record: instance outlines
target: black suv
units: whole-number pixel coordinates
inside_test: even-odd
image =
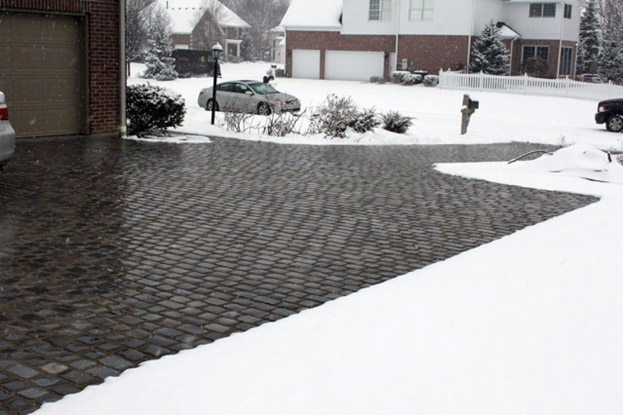
[[[619,132],[623,131],[623,99],[612,99],[608,100],[602,101],[598,103],[598,111],[595,115],[595,119],[596,123],[601,124],[605,123],[608,131],[615,132]]]

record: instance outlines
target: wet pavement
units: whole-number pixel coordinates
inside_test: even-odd
[[[287,316],[435,262],[595,201],[590,197],[512,187],[440,174],[431,167],[436,162],[507,160],[538,147],[523,144],[470,146],[338,147],[295,146],[216,139],[213,144],[195,145],[159,144],[117,140],[59,139],[20,140],[16,157],[0,175],[0,415],[30,413],[46,401],[53,401],[145,361],[192,347]]]

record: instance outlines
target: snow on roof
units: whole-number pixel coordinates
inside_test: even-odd
[[[251,26],[242,19],[230,9],[217,0],[157,0],[170,17],[172,22],[172,32],[175,34],[191,34],[200,17],[207,11],[216,9],[219,10],[219,22],[221,26],[230,27],[247,28]]]
[[[307,0],[292,0],[292,1],[280,25],[288,29],[293,29],[312,30],[316,29],[325,30],[335,29],[337,30],[341,28],[340,18],[342,13],[342,0],[317,0],[313,1]]]
[[[503,39],[516,39],[521,38],[521,35],[510,27],[503,23],[500,23],[498,27],[500,36]]]

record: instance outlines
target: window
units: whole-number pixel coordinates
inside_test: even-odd
[[[432,21],[434,14],[434,0],[410,0],[410,6],[409,19],[417,21]]]
[[[391,20],[391,4],[392,0],[370,0],[369,9],[369,20],[374,21]]]
[[[572,75],[572,65],[573,49],[570,47],[563,47],[561,54],[560,71],[560,75],[567,76]]]
[[[533,58],[539,58],[545,61],[549,60],[549,46],[523,46],[523,56],[522,61],[526,61]]]
[[[571,19],[572,17],[572,5],[568,4],[565,4],[564,7],[564,18]]]
[[[226,84],[221,84],[216,86],[217,91],[232,92],[234,88],[234,84],[232,83],[224,83]]]
[[[556,11],[556,3],[531,3],[529,11],[529,17],[533,18],[548,17],[555,17]]]
[[[240,93],[244,94],[245,93],[250,90],[248,86],[244,84],[239,83],[235,83],[237,84],[234,84],[233,92]]]

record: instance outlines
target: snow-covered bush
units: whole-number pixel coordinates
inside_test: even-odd
[[[352,125],[357,116],[358,110],[351,97],[339,97],[334,94],[330,94],[323,103],[316,108],[313,115],[310,120],[308,131],[309,134],[316,134],[321,133],[328,137],[336,138],[334,137],[344,138],[348,127]]]
[[[424,77],[423,84],[426,86],[436,87],[439,83],[439,76],[437,75],[427,75]]]
[[[279,113],[281,114],[272,113],[270,116],[266,117],[262,133],[272,136],[283,137],[292,133],[298,133],[299,131],[298,123],[303,113],[298,114],[286,113]]]
[[[383,84],[385,83],[385,79],[383,77],[377,76],[372,76],[370,79],[370,83],[376,83]]]
[[[358,112],[353,120],[349,126],[355,131],[359,133],[364,133],[372,130],[380,125],[380,121],[375,109],[373,107],[368,109],[364,109]]]
[[[386,130],[397,133],[402,134],[406,133],[409,128],[412,124],[412,118],[401,114],[395,111],[390,111],[382,116],[383,128]]]
[[[224,107],[224,120],[223,125],[227,130],[236,132],[240,133],[245,132],[249,129],[249,122],[254,115],[239,112],[231,111]]]
[[[153,130],[157,130],[161,133],[165,132],[167,128],[179,126],[182,124],[185,114],[185,103],[181,95],[164,88],[147,84],[148,85],[133,85],[127,86],[126,93],[127,114],[129,131],[132,134],[140,135]]]
[[[407,71],[393,71],[391,75],[391,81],[394,83],[398,83],[398,84],[402,83],[403,79],[406,75],[410,75],[411,73]]]
[[[422,76],[418,74],[414,74],[408,73],[402,76],[402,81],[400,82],[404,85],[414,85],[422,83]]]

